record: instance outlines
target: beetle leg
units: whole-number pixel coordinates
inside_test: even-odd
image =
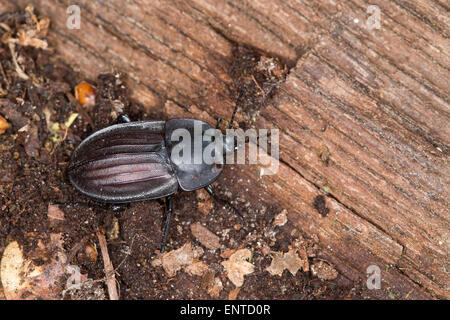
[[[117,119],[117,123],[127,123],[131,122],[131,120],[127,114],[120,114]]]
[[[112,205],[111,207],[107,205],[102,205],[86,202],[53,202],[55,201],[49,203],[52,205],[59,205],[76,207],[79,206],[91,207],[100,209],[105,210],[109,210],[115,212],[119,212],[125,210],[124,205],[116,204]]]
[[[173,208],[172,202],[173,198],[172,195],[167,197],[166,196],[167,215],[166,221],[165,224],[163,236],[161,244],[161,248],[160,252],[163,253],[165,250],[165,246],[169,231],[172,214],[172,206]]]
[[[226,207],[235,214],[241,219],[245,219],[244,218],[237,209],[232,206],[229,202],[218,197],[214,191],[212,185],[209,185],[203,188],[217,201]]]

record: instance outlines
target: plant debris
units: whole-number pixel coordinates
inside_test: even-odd
[[[229,292],[228,299],[229,300],[236,300],[241,288],[240,287],[236,287],[238,288],[233,289]]]
[[[198,211],[204,215],[208,215],[213,209],[214,205],[214,199],[211,198],[207,192],[203,189],[198,189],[200,190],[196,190],[197,203],[197,207]]]
[[[96,230],[106,231],[108,242],[108,252],[118,285],[117,291],[121,299],[274,299],[296,299],[300,294],[303,299],[341,298],[360,293],[351,281],[342,282],[342,276],[333,281],[311,285],[309,273],[297,272],[295,276],[286,271],[280,276],[273,276],[264,270],[272,263],[272,252],[286,252],[302,232],[289,220],[284,223],[283,215],[274,220],[284,209],[275,202],[254,200],[251,185],[265,181],[240,180],[233,166],[226,168],[215,185],[217,194],[226,199],[246,216],[241,221],[202,190],[197,192],[179,192],[174,199],[174,222],[165,254],[158,253],[164,225],[165,208],[158,200],[131,203],[122,211],[114,213],[91,206],[50,206],[50,202],[86,202],[90,199],[75,191],[69,182],[66,174],[71,155],[81,140],[96,131],[112,124],[120,113],[127,113],[132,120],[163,120],[181,116],[192,117],[191,111],[209,123],[216,122],[207,111],[200,112],[199,106],[187,105],[187,110],[168,99],[164,105],[171,108],[144,108],[130,98],[126,82],[127,75],[115,72],[100,75],[88,81],[95,90],[95,105],[89,108],[76,101],[74,88],[88,78],[69,66],[73,61],[60,60],[49,50],[19,44],[1,42],[0,47],[0,113],[11,127],[0,138],[0,256],[12,241],[17,241],[24,262],[29,262],[32,269],[46,268],[50,272],[54,257],[66,257],[64,274],[49,291],[55,299],[108,299],[106,279]],[[284,67],[274,58],[266,57],[246,48],[228,69],[233,79],[237,79],[236,87],[245,89],[244,102],[237,118],[240,127],[253,125],[259,111],[278,88]],[[26,23],[35,28],[37,24],[27,10],[3,15],[1,25],[7,25],[13,38],[17,38],[17,26]],[[196,223],[204,227],[216,237],[212,244],[220,249],[211,250],[192,234],[191,226]],[[28,297],[32,299],[39,295],[39,282],[26,279],[32,288]],[[305,251],[297,250],[300,257],[314,255],[309,244],[319,241],[307,238]],[[61,237],[65,252],[51,245],[50,235]],[[30,79],[24,80],[17,72],[13,57],[22,71]],[[4,27],[0,26],[0,36],[8,32]],[[14,46],[14,56],[11,56],[10,45]]]
[[[207,289],[208,294],[213,298],[217,299],[219,296],[219,295],[223,288],[223,285],[219,277],[215,277],[213,280],[213,283]]]
[[[7,122],[7,120],[0,115],[0,134],[6,133],[4,132],[12,126]]]
[[[30,5],[25,8],[24,19],[22,20],[17,19],[12,23],[9,24],[4,22],[0,23],[0,27],[5,31],[1,36],[2,43],[7,44],[11,55],[12,60],[16,73],[21,79],[26,80],[30,79],[30,76],[26,74],[22,67],[19,64],[19,59],[16,50],[16,45],[23,47],[32,47],[37,49],[48,50],[48,44],[45,39],[49,31],[50,21],[48,18],[44,18],[38,19],[34,13],[34,8]],[[32,76],[33,83],[40,88],[39,80]]]
[[[277,226],[282,226],[286,224],[287,220],[287,210],[285,209],[275,217],[274,221],[274,225]]]
[[[95,105],[95,98],[96,92],[94,87],[90,84],[86,82],[81,83],[75,87],[75,97],[79,104],[83,106],[90,107]]]
[[[209,267],[204,263],[200,261],[195,261],[184,268],[184,270],[188,273],[192,275],[201,276],[206,273],[209,269]]]
[[[244,112],[243,116],[245,121],[245,126],[250,126],[254,124],[259,115],[259,110],[265,107],[278,90],[280,86],[285,80],[289,70],[287,66],[281,62],[278,58],[262,55],[249,48],[238,46],[234,50],[234,54],[235,60],[230,72],[231,77],[236,80],[236,85],[244,94],[242,101],[242,108]]]
[[[252,252],[248,249],[241,249],[238,250],[230,256],[229,260],[222,262],[222,264],[225,268],[228,277],[231,281],[236,287],[241,287],[244,282],[244,276],[250,274],[254,272],[254,265],[247,261],[252,257]]]
[[[35,125],[31,125],[30,129],[26,130],[28,134],[26,138],[25,145],[25,151],[28,156],[34,158],[39,158],[40,140],[38,134],[38,127]]]
[[[58,205],[49,204],[48,206],[48,210],[47,215],[50,220],[55,220],[64,221],[64,212],[60,209]]]

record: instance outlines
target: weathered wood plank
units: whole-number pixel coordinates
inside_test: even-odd
[[[233,103],[229,93],[233,82],[228,72],[232,61],[234,44],[240,43],[277,57],[292,67],[286,81],[272,101],[260,113],[257,123],[259,127],[280,129],[280,170],[277,175],[259,177],[259,167],[235,167],[223,179],[249,181],[249,194],[243,197],[269,202],[273,201],[288,209],[290,219],[308,236],[317,235],[325,256],[337,265],[341,273],[352,279],[364,279],[367,265],[392,266],[383,276],[384,285],[398,288],[404,297],[425,297],[422,289],[439,296],[450,298],[448,267],[450,225],[448,211],[449,100],[448,96],[449,64],[448,18],[438,10],[446,5],[439,1],[376,1],[382,12],[382,29],[369,31],[363,26],[369,1],[360,0],[330,1],[230,1],[197,0],[181,1],[76,1],[82,12],[81,30],[66,29],[66,8],[74,2],[66,0],[33,0],[35,8],[52,19],[51,44],[55,46],[56,58],[62,58],[90,78],[95,78],[98,73],[118,69],[128,74],[133,97],[148,109],[163,108],[168,116],[194,115],[210,122],[217,116],[228,117]],[[311,204],[324,187],[331,188],[326,200],[331,212],[324,219]],[[26,5],[29,1],[1,0],[0,9]],[[318,153],[325,147],[331,152],[328,164],[320,160]]]

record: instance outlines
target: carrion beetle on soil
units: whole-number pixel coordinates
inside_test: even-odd
[[[180,142],[173,140],[173,133],[178,129],[188,130],[191,145],[195,144],[199,134],[203,134],[211,129],[218,130],[221,118],[217,120],[217,124],[215,129],[201,120],[182,118],[163,121],[158,120],[140,121],[132,122],[127,115],[123,114],[118,117],[118,123],[107,127],[92,134],[80,143],[73,153],[68,168],[69,179],[73,186],[81,193],[99,202],[117,204],[123,204],[139,201],[166,198],[167,214],[161,247],[163,253],[169,230],[172,214],[172,197],[177,192],[179,187],[185,191],[193,191],[203,188],[213,197],[242,218],[238,211],[228,203],[218,198],[215,193],[211,184],[219,177],[223,169],[223,164],[208,163],[204,161],[189,163],[172,161],[172,152]],[[225,138],[222,145],[223,149],[220,153],[220,157],[238,150],[237,140],[235,136],[231,139]],[[242,91],[238,98],[230,120],[229,129],[231,129],[234,118],[242,96]],[[213,135],[210,140],[202,140],[201,151],[210,148],[210,144],[216,142]],[[201,130],[196,129],[199,125]]]

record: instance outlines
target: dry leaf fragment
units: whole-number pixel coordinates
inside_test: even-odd
[[[215,271],[213,270],[208,270],[202,277],[200,285],[200,288],[203,290],[207,290],[213,284],[215,276]]]
[[[87,82],[83,82],[81,83],[75,87],[75,97],[76,99],[81,105],[89,107],[95,105],[95,88]]]
[[[54,205],[50,204],[48,206],[48,211],[47,215],[50,220],[58,220],[62,221],[65,219],[64,216],[64,212],[60,209],[58,205]]]
[[[37,158],[39,157],[39,153],[40,143],[38,133],[38,128],[37,126],[33,124],[28,131],[28,135],[27,135],[24,148],[25,148],[25,151],[28,156],[33,158]]]
[[[332,280],[338,277],[338,273],[334,268],[333,266],[324,261],[319,261],[319,262],[312,265],[311,266],[312,273],[322,280]]]
[[[228,300],[236,300],[238,295],[240,291],[240,287],[238,287],[230,291],[228,296]]]
[[[276,275],[281,276],[285,268],[284,261],[284,254],[281,252],[274,252],[273,254],[273,258],[270,266],[265,269],[272,275]]]
[[[1,260],[0,277],[4,291],[5,297],[8,299],[14,299],[14,297],[20,298],[22,291],[25,291],[28,285],[29,284],[21,280],[21,276],[22,270],[27,268],[24,265],[25,262],[23,256],[22,251],[16,241],[9,244],[5,249]]]
[[[310,271],[310,269],[307,252],[305,248],[304,247],[300,247],[298,250],[299,255],[300,257],[303,261],[303,266],[302,268],[304,272],[306,272]]]
[[[192,224],[190,228],[192,233],[197,240],[208,249],[216,250],[216,249],[220,248],[220,241],[219,237],[197,222],[197,223]]]
[[[284,270],[288,269],[291,274],[294,275],[302,268],[303,264],[303,260],[298,257],[296,249],[292,249],[286,253],[278,252],[274,252],[274,257],[270,266],[266,270],[272,275],[276,275],[281,276]]]
[[[90,279],[85,279],[80,281],[79,285],[70,287],[63,291],[63,297],[67,297],[71,300],[107,300],[107,298],[101,282],[95,281],[89,278]]]
[[[254,272],[254,266],[246,260],[251,258],[252,254],[249,249],[241,249],[238,250],[230,256],[229,260],[223,261],[222,264],[225,268],[228,277],[233,284],[237,287],[241,287],[243,284],[245,275],[250,274]]]

